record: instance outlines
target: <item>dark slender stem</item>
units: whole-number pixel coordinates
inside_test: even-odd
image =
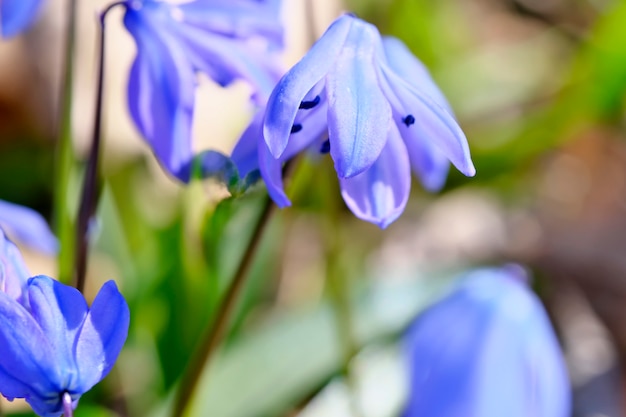
[[[63,411],[63,417],[73,417],[72,399],[69,393],[65,392],[62,397]]]
[[[67,0],[67,19],[65,39],[62,86],[61,91],[60,114],[58,120],[58,130],[55,181],[54,211],[56,231],[61,243],[59,254],[59,279],[63,282],[70,283],[73,262],[72,258],[74,250],[73,222],[68,209],[68,188],[74,160],[71,131],[74,68],[75,46],[77,19],[77,0]]]
[[[275,207],[270,198],[266,196],[263,205],[262,212],[256,225],[251,238],[236,272],[217,310],[214,323],[206,334],[194,356],[187,367],[179,388],[172,415],[176,417],[182,416],[195,389],[203,370],[222,341],[228,326],[239,296],[249,275],[249,271],[263,236]]]
[[[105,20],[109,11],[116,6],[126,4],[122,1],[110,4],[100,15],[99,23],[100,23],[99,63],[97,81],[97,92],[92,142],[87,163],[82,190],[77,223],[76,238],[76,249],[74,279],[76,284],[76,288],[82,292],[84,289],[86,277],[87,258],[89,246],[89,227],[94,217],[102,187],[102,183],[99,168],[100,149],[101,147],[103,96],[105,57]]]

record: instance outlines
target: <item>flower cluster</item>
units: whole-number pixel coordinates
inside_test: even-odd
[[[344,15],[335,21],[301,61],[281,78],[270,97],[263,117],[257,115],[236,146],[232,156],[242,176],[259,169],[273,200],[282,208],[291,204],[283,189],[282,164],[304,150],[330,155],[334,161],[344,200],[355,216],[385,228],[403,212],[409,197],[412,170],[428,190],[439,190],[444,184],[450,160],[464,175],[475,175],[466,138],[455,120],[449,105],[423,65],[395,38],[382,39],[376,28],[352,15]]]
[[[129,312],[127,304],[113,281],[105,283],[90,308],[79,291],[42,275],[29,278],[29,274],[17,247],[0,231],[0,334],[0,394],[9,399],[24,398],[38,415],[46,417],[57,417],[64,413],[68,416],[76,405],[80,397],[109,373],[126,339],[129,325]]]
[[[503,268],[481,269],[469,273],[455,291],[418,317],[408,333],[406,343],[411,385],[410,396],[404,417],[432,416],[443,417],[499,417],[503,416],[566,417],[570,415],[570,389],[566,369],[557,340],[546,313],[537,297],[527,287],[521,267],[512,265]]]

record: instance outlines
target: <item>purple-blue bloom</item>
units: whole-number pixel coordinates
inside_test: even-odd
[[[284,192],[281,169],[283,163],[305,149],[320,153],[330,153],[338,175],[344,201],[356,216],[385,228],[402,213],[409,197],[412,170],[418,175],[427,189],[436,190],[443,186],[450,161],[465,175],[475,175],[466,138],[457,123],[445,99],[423,66],[400,41],[390,38],[383,41],[375,27],[351,15],[343,15],[334,22],[303,58],[278,83],[268,101],[262,130],[265,141],[258,146],[258,165],[273,200],[282,208],[291,204]],[[260,119],[256,118],[233,152],[233,159],[244,176],[251,168],[254,158],[250,152],[258,138]]]
[[[43,253],[52,255],[58,253],[58,241],[50,229],[44,218],[37,212],[27,207],[0,200],[0,227],[10,236],[19,243]]]
[[[41,0],[0,0],[0,38],[9,38],[17,35],[29,27],[37,16],[41,5],[44,2]]]
[[[62,284],[46,276],[37,276],[28,280],[24,295],[28,303],[20,303],[8,294],[0,292],[0,392],[6,399],[25,398],[37,415],[45,417],[59,417],[63,412],[63,397],[75,407],[81,395],[90,389],[109,373],[126,339],[129,325],[129,312],[127,304],[112,280],[104,284],[90,308],[81,293],[74,288]]]
[[[570,417],[570,387],[566,369],[558,342],[546,313],[541,303],[528,287],[518,265],[503,268],[479,269],[468,274],[457,289],[417,318],[407,334],[406,351],[410,376],[410,393],[404,417],[436,416],[441,417]]]
[[[279,1],[275,0],[261,2],[253,0],[197,0],[181,4],[176,4],[155,0],[134,0],[126,2],[125,26],[134,38],[137,45],[137,55],[131,69],[128,90],[130,112],[139,130],[153,150],[157,158],[167,171],[184,182],[189,181],[195,164],[192,146],[192,124],[197,73],[204,73],[223,87],[239,79],[247,81],[253,88],[253,100],[257,103],[265,103],[278,77],[279,70],[274,52],[282,47],[283,29],[279,20]],[[203,173],[214,170],[210,159],[201,158],[200,167]]]

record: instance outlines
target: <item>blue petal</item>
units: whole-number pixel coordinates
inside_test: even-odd
[[[398,38],[387,36],[383,38],[383,45],[386,58],[389,65],[397,74],[414,87],[421,90],[440,106],[453,115],[452,109],[444,95],[433,80],[427,68],[411,52]]]
[[[189,162],[192,158],[191,132],[194,100],[195,76],[190,63],[181,45],[171,38],[170,32],[161,19],[157,19],[159,13],[169,13],[169,8],[162,10],[143,10],[148,7],[154,8],[161,6],[145,3],[139,11],[129,8],[124,18],[125,25],[137,42],[137,55],[131,69],[128,91],[130,112],[139,129],[150,145],[159,160],[170,173],[185,182],[189,180]]]
[[[482,269],[469,274],[459,288],[419,317],[409,332],[407,339],[407,354],[410,363],[411,393],[405,416],[410,417],[426,415],[449,417],[461,415],[469,417],[499,417],[504,415],[514,417],[565,417],[569,415],[570,402],[569,385],[562,357],[555,337],[541,304],[522,282],[511,277],[505,269]]]
[[[278,206],[282,208],[290,206],[291,203],[285,193],[282,176],[282,169],[283,163],[289,160],[313,144],[318,142],[322,134],[327,130],[326,123],[326,119],[327,107],[324,101],[321,101],[315,108],[301,111],[296,119],[298,123],[302,126],[302,130],[295,133],[291,134],[288,145],[281,157],[277,159],[272,155],[262,136],[259,136],[258,146],[260,170],[262,176],[266,184],[269,195]]]
[[[124,298],[118,290],[114,281],[108,281],[103,286],[96,297],[86,318],[75,345],[75,356],[79,371],[79,381],[76,388],[81,392],[85,392],[107,375],[114,364],[127,338],[130,318],[128,306]]]
[[[60,370],[56,363],[57,359],[42,330],[28,311],[20,304],[6,294],[0,293],[0,345],[0,393],[8,398],[27,398],[33,396],[52,398],[63,389]]]
[[[178,9],[182,10],[183,22],[224,36],[245,39],[256,36],[268,39],[277,46],[283,45],[284,31],[279,19],[280,1],[262,2],[246,0],[199,0],[180,5]]]
[[[254,116],[252,120],[242,134],[232,151],[231,158],[237,167],[240,177],[244,178],[250,173],[259,169],[259,139],[262,135],[263,120],[265,109],[260,109]]]
[[[272,72],[268,65],[262,65],[263,60],[267,60],[267,56],[261,56],[250,49],[243,47],[241,42],[218,36],[189,25],[176,25],[177,36],[184,44],[189,58],[196,69],[206,73],[222,86],[226,86],[238,79],[243,79],[249,82],[257,94],[260,101],[265,102],[280,76],[276,71]]]
[[[412,115],[416,121],[412,127],[418,126],[425,138],[430,141],[464,174],[468,176],[475,176],[475,169],[471,160],[467,139],[452,115],[427,95],[402,79],[392,70],[383,64],[382,69],[381,82],[386,95],[394,107],[395,112],[406,115]],[[397,108],[395,103],[399,103]]]
[[[267,188],[268,193],[277,206],[283,208],[291,206],[291,202],[285,193],[284,188],[282,172],[282,168],[283,164],[281,159],[277,159],[272,155],[265,142],[260,137],[259,150],[259,155],[260,171]]]
[[[328,72],[333,66],[342,49],[353,22],[355,18],[345,15],[335,21],[302,59],[280,80],[270,96],[267,106],[264,125],[264,138],[274,158],[280,158],[287,146],[291,130],[300,105],[306,95]]]
[[[58,241],[50,229],[47,223],[39,213],[29,208],[15,204],[0,200],[0,226],[15,240],[43,253],[53,255],[58,252]]]
[[[0,35],[4,38],[9,38],[18,34],[27,28],[36,18],[43,0],[2,0],[0,3]]]
[[[391,109],[387,100],[379,86],[375,63],[375,53],[381,37],[375,27],[355,18],[343,49],[327,78],[327,93],[329,109],[328,116],[328,126],[331,152],[339,178],[349,178],[359,174],[371,166],[378,157],[385,144],[391,123]]]
[[[421,126],[414,125],[408,126],[402,123],[398,123],[398,128],[406,146],[408,153],[412,169],[415,174],[420,180],[425,189],[431,192],[435,192],[441,190],[445,184],[449,169],[450,164],[448,158],[434,145],[425,132],[421,131]],[[398,114],[394,114],[397,120],[401,120],[402,116]]]
[[[23,292],[26,287],[27,281],[30,276],[20,252],[16,246],[11,241],[7,239],[1,228],[0,231],[0,291],[6,294],[10,297],[16,300],[22,301]]]
[[[375,224],[382,228],[386,227],[398,218],[406,206],[410,192],[411,175],[409,159],[403,142],[396,127],[392,125],[386,144],[377,161],[366,171],[356,176],[346,179],[339,179],[343,198],[349,208],[358,218]]]
[[[62,284],[46,276],[37,276],[29,280],[28,293],[32,316],[42,329],[47,338],[52,349],[55,360],[63,371],[63,387],[70,387],[78,375],[73,351],[76,337],[84,321],[88,311],[88,307],[82,294],[73,287]]]

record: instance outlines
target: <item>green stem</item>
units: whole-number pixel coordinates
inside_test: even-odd
[[[260,217],[256,225],[251,238],[236,272],[217,310],[215,321],[203,338],[199,347],[189,364],[183,377],[176,398],[172,416],[182,417],[200,379],[203,370],[209,362],[223,339],[234,311],[237,302],[248,277],[250,269],[264,233],[269,223],[272,213],[276,207],[268,196],[266,196]]]
[[[71,133],[73,81],[74,75],[73,66],[75,54],[75,44],[77,20],[77,0],[68,0],[67,7],[67,13],[68,19],[65,38],[62,89],[60,108],[58,140],[56,159],[55,185],[54,202],[55,228],[61,244],[58,259],[58,276],[61,281],[66,283],[70,282],[73,264],[74,240],[73,230],[74,226],[69,205],[69,185],[75,161],[72,146],[72,137]]]

